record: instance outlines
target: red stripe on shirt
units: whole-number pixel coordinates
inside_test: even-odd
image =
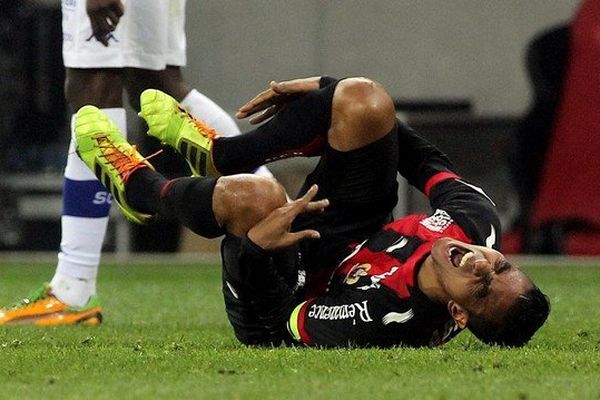
[[[438,184],[443,181],[450,179],[456,179],[460,177],[453,172],[449,172],[440,172],[434,175],[427,181],[425,185],[424,190],[425,195],[429,197],[430,193],[434,186]]]

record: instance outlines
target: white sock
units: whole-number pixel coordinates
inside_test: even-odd
[[[57,267],[55,274],[50,284],[52,292],[57,298],[70,306],[82,306],[86,304],[90,297],[96,293],[96,281],[100,260],[102,246],[108,223],[108,216],[112,199],[93,173],[81,160],[75,152],[74,130],[75,114],[71,121],[71,131],[72,135],[64,177],[63,198],[62,235]],[[102,110],[117,124],[123,134],[126,135],[126,113],[124,108],[111,108]]]
[[[234,119],[224,110],[212,100],[195,89],[192,89],[180,103],[195,117],[202,120],[212,127],[215,128],[219,135],[226,137],[238,136],[241,132]],[[253,173],[267,177],[274,177],[266,167],[261,166]]]
[[[52,293],[61,301],[69,306],[78,307],[85,305],[88,301],[90,297],[96,293],[96,279],[81,279],[62,274],[57,270],[50,284]]]

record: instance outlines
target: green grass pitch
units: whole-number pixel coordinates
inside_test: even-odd
[[[466,332],[444,347],[432,349],[386,349],[320,350],[301,347],[264,349],[247,348],[237,343],[227,322],[220,293],[220,271],[216,265],[111,265],[101,267],[99,289],[105,310],[105,323],[99,327],[65,327],[48,329],[25,327],[0,327],[0,398],[22,399],[31,398],[65,399],[76,398],[106,398],[310,399],[600,399],[600,267],[528,267],[527,271],[551,297],[553,309],[549,320],[527,348],[509,350],[484,346]],[[36,287],[53,273],[53,264],[20,264],[0,262],[0,302],[4,304]]]

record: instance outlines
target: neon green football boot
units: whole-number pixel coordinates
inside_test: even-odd
[[[218,137],[216,131],[201,120],[196,119],[190,114],[173,98],[167,94],[155,89],[147,89],[140,96],[141,111],[139,115],[145,120],[149,128],[148,134],[175,149],[184,156],[195,176],[215,176],[219,175],[212,162],[211,151],[214,139]]]
[[[87,105],[77,111],[75,129],[78,155],[82,160],[94,173],[100,181],[111,193],[126,218],[141,225],[150,219],[151,215],[140,213],[131,208],[127,203],[125,192],[125,185],[131,173],[141,168],[153,168],[151,164],[143,158],[137,150],[124,139],[115,123],[108,118],[105,113],[93,106]]]

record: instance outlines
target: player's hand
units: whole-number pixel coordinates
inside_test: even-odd
[[[93,33],[96,39],[101,42],[104,46],[109,46],[109,41],[110,33],[115,30],[120,19],[124,12],[124,7],[121,0],[87,0],[86,10],[89,17]]]
[[[267,251],[276,251],[293,245],[307,239],[319,239],[320,235],[318,231],[309,229],[296,232],[291,232],[291,225],[293,221],[300,213],[309,212],[321,212],[330,204],[326,198],[318,201],[312,201],[318,191],[317,185],[313,185],[304,196],[281,207],[271,212],[267,217],[250,229],[247,235],[250,240],[263,249]]]
[[[281,110],[285,105],[297,97],[309,92],[319,89],[320,77],[311,77],[278,82],[276,81],[271,81],[268,88],[243,105],[236,114],[237,119],[242,119],[255,114],[249,121],[252,124],[257,124],[262,122],[271,117]]]

